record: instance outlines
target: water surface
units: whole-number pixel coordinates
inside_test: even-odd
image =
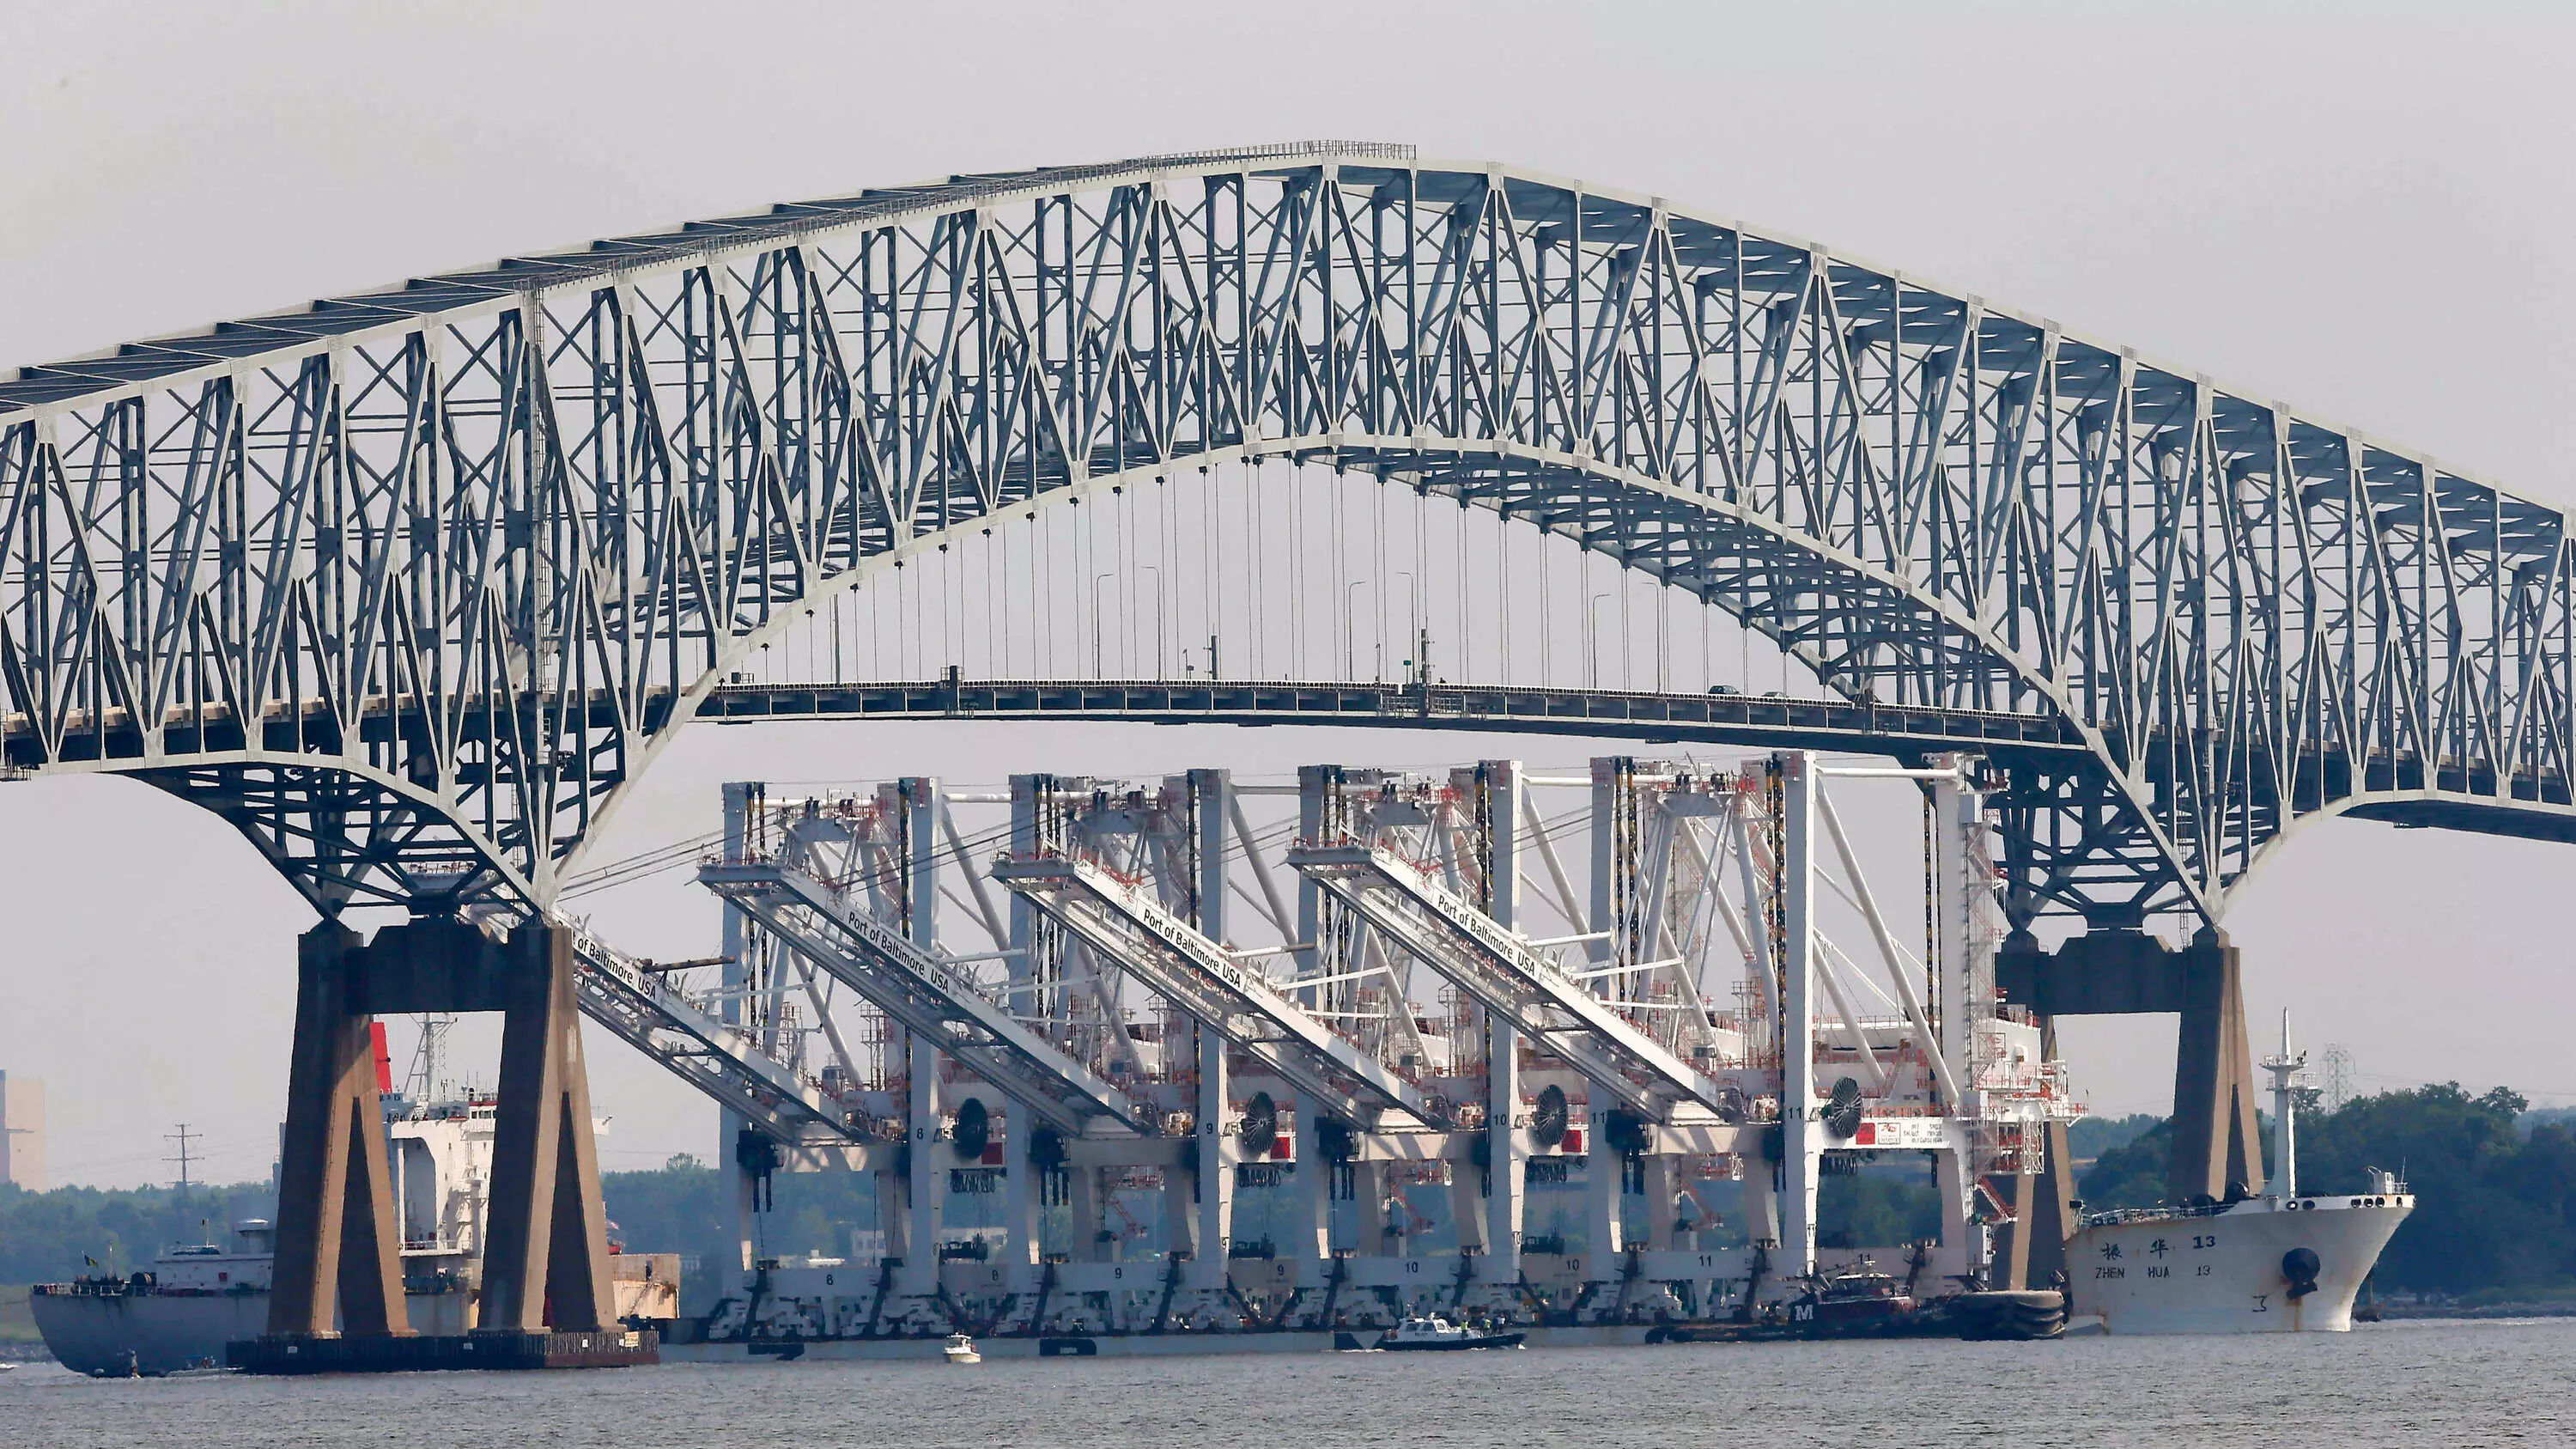
[[[1449,1354],[998,1360],[968,1370],[935,1363],[809,1363],[542,1374],[435,1374],[293,1380],[230,1377],[95,1382],[43,1364],[0,1375],[0,1446],[207,1449],[361,1445],[610,1445],[631,1449],[816,1449],[827,1446],[987,1449],[1157,1449],[1218,1445],[1286,1449],[1565,1446],[2007,1446],[2011,1449],[2200,1445],[2366,1449],[2576,1443],[2576,1320],[2384,1324],[2342,1335],[2072,1340],[2043,1344],[1896,1343],[1712,1345]]]

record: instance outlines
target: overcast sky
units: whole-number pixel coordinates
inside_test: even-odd
[[[1510,160],[1816,239],[2375,433],[2542,500],[2576,504],[2566,440],[2576,327],[2574,8],[2531,5],[1544,5],[555,6],[63,5],[0,0],[0,368],[368,286],[697,216],[929,177],[1310,136],[1411,141],[1428,157]],[[296,935],[309,914],[224,825],[121,781],[0,785],[0,1067],[49,1081],[57,1178],[105,1185],[167,1180],[162,1134],[189,1120],[227,1179],[265,1175],[282,1100]],[[2449,1078],[2576,1102],[2566,1051],[2576,849],[2335,821],[2300,833],[2266,865],[2232,917],[2258,1022],[2293,1002],[2308,1041],[2347,1043],[2368,1086]],[[985,761],[1038,748],[979,727],[805,727],[693,733],[658,766],[599,859],[709,828],[719,779],[998,774]],[[1411,736],[1082,728],[1044,739],[1048,765],[1077,772],[1159,771],[1175,759],[1269,769],[1313,758],[1425,764],[1508,748]],[[592,1059],[611,1168],[712,1149],[712,1113],[688,1090],[604,1039]],[[2071,1029],[2076,1072],[2105,1110],[2163,1110],[2170,1087],[2170,1024],[2148,1020]],[[713,913],[678,879],[611,900],[600,919],[629,948],[669,958],[708,947]],[[1580,759],[1563,741],[1528,746],[1533,759]]]

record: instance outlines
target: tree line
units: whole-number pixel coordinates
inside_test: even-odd
[[[2328,1112],[2310,1091],[2296,1108],[2298,1188],[2304,1194],[2342,1194],[2362,1191],[2370,1169],[2400,1172],[2416,1197],[2416,1206],[2381,1256],[2373,1282],[2381,1289],[2496,1301],[2576,1296],[2576,1135],[2565,1112],[2530,1112],[2525,1098],[2502,1086],[2474,1096],[2453,1081],[2355,1098]],[[2078,1192],[2088,1210],[2155,1205],[2164,1198],[2171,1126],[2160,1118],[2144,1131],[2104,1150],[2078,1180]],[[2268,1122],[2263,1145],[2267,1177],[2272,1173]]]

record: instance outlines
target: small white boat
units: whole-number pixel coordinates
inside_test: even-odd
[[[956,1333],[948,1338],[943,1351],[946,1362],[953,1365],[976,1365],[982,1363],[982,1358],[971,1338],[964,1333]]]
[[[1453,1324],[1439,1314],[1406,1317],[1396,1328],[1387,1331],[1381,1336],[1378,1347],[1387,1351],[1448,1351],[1520,1347],[1525,1337],[1522,1332],[1486,1332]]]

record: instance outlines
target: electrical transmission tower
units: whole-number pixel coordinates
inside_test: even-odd
[[[165,1134],[165,1140],[176,1144],[176,1152],[164,1159],[178,1164],[179,1174],[176,1186],[178,1194],[184,1198],[191,1185],[192,1143],[203,1134],[193,1133],[189,1124],[182,1122],[173,1134]]]
[[[2323,1104],[2328,1113],[2339,1111],[2352,1094],[2352,1084],[2354,1076],[2354,1056],[2349,1048],[2339,1043],[2330,1043],[2322,1054],[2323,1076]]]

